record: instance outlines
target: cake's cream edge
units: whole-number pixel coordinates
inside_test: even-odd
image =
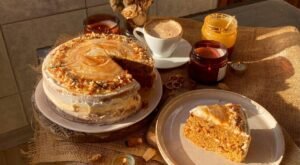
[[[138,99],[138,105],[136,109],[140,109],[141,105],[141,98],[138,94],[137,92],[133,92],[121,98],[117,98],[112,101],[106,105],[101,105],[101,101],[98,101],[100,102],[94,104],[90,104],[86,102],[79,102],[78,100],[74,99],[70,101],[63,101],[50,92],[46,85],[45,86],[45,81],[43,81],[43,88],[46,95],[50,101],[62,111],[75,117],[77,117],[83,119],[89,119],[91,115],[99,113],[104,113],[108,112],[112,110],[112,105],[114,105],[113,110],[118,110],[122,108],[125,109],[130,109],[130,108],[134,103],[130,96],[135,95],[137,95]],[[119,106],[115,103],[120,103]],[[119,119],[119,116],[115,117]],[[121,104],[120,99],[122,99],[122,100]]]

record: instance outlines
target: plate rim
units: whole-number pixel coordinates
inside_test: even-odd
[[[163,106],[157,118],[157,120],[155,126],[155,130],[157,145],[159,151],[163,158],[166,162],[169,165],[175,165],[176,163],[172,158],[167,155],[170,155],[164,143],[162,143],[163,137],[158,135],[160,131],[162,131],[164,121],[162,121],[162,118],[167,115],[165,114],[169,111],[166,110],[180,99],[187,95],[193,94],[195,93],[216,92],[220,92],[225,93],[246,99],[251,101],[254,105],[259,107],[259,109],[262,109],[264,113],[273,120],[274,123],[278,125],[278,127],[274,127],[277,129],[280,140],[281,138],[280,144],[276,145],[282,147],[281,153],[279,153],[281,156],[277,161],[272,163],[273,164],[279,165],[281,162],[283,158],[285,151],[285,140],[281,126],[279,124],[269,111],[265,109],[262,105],[259,104],[255,101],[241,94],[230,91],[223,90],[217,89],[195,89],[197,90],[193,90],[185,92],[179,95],[168,101],[168,103]]]
[[[66,129],[68,129],[74,131],[88,133],[104,133],[111,132],[126,128],[142,120],[151,114],[157,107],[162,97],[163,92],[162,85],[162,80],[160,75],[157,69],[154,68],[154,71],[156,76],[155,80],[157,84],[158,89],[157,96],[154,96],[158,98],[153,101],[153,108],[148,110],[144,115],[137,119],[133,122],[129,122],[120,127],[111,127],[110,129],[100,130],[102,126],[103,127],[109,125],[116,125],[120,122],[112,123],[114,124],[100,125],[94,124],[82,123],[74,121],[67,119],[60,115],[56,113],[53,113],[57,116],[58,116],[64,120],[75,123],[83,125],[90,125],[94,127],[98,127],[100,128],[96,131],[97,130],[91,130],[85,129],[87,130],[78,129],[75,127],[71,127],[63,125],[60,124],[62,123],[53,120],[53,118],[48,116],[44,111],[39,108],[39,105],[42,103],[38,103],[36,98],[37,92],[37,88],[42,79],[38,82],[34,91],[34,99],[33,101],[36,106],[37,110],[42,113],[42,115],[52,122]],[[127,119],[127,118],[123,120],[121,121],[123,121]],[[140,110],[144,110],[146,109],[142,109]]]

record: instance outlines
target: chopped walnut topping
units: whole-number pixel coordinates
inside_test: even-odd
[[[147,149],[142,157],[143,157],[144,160],[147,161],[151,160],[156,154],[156,150],[152,148],[148,147],[150,148],[147,148]]]
[[[143,139],[140,137],[130,137],[132,138],[128,138],[126,142],[125,142],[128,147],[133,147],[137,146],[141,144],[143,144]]]
[[[135,40],[131,38],[125,36],[112,34],[101,34],[91,33],[89,34],[83,35],[77,38],[75,38],[60,45],[53,53],[47,70],[53,77],[57,82],[68,89],[74,90],[78,92],[84,92],[90,94],[105,93],[113,90],[118,89],[132,82],[133,80],[132,76],[126,72],[121,75],[116,76],[114,79],[105,81],[97,81],[86,79],[82,77],[77,76],[72,70],[67,67],[65,59],[68,54],[68,51],[75,47],[79,44],[87,40],[89,40],[101,38],[109,40],[117,40],[121,42],[124,42],[133,49],[136,54],[137,60],[143,61],[143,63],[153,67],[154,63],[153,59],[147,54],[147,49],[137,44]]]

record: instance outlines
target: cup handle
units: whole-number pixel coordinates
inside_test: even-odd
[[[143,30],[144,32],[143,28],[137,27],[133,30],[133,35],[140,41],[144,43],[146,43],[144,37],[138,34],[137,32],[139,32],[143,34],[144,34]]]

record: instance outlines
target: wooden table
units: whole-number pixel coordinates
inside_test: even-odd
[[[264,1],[257,4],[253,4],[225,10],[228,13],[232,12],[232,13],[236,12],[236,16],[241,24],[247,25],[247,20],[249,21],[248,23],[254,23],[256,24],[251,26],[260,26],[268,22],[264,19],[270,19],[269,17],[273,17],[274,20],[276,16],[276,11],[269,15],[267,14],[265,16],[269,18],[263,18],[263,17],[255,19],[255,15],[252,13],[254,9],[256,9],[255,13],[265,11],[265,7],[271,4],[280,8],[285,8],[290,15],[285,19],[286,15],[282,14],[281,25],[287,25],[289,24],[299,26],[300,24],[300,14],[298,9],[296,10],[292,7],[288,5],[284,2],[282,3],[276,0],[267,0],[269,1]],[[200,30],[199,30],[201,23],[190,21],[184,21],[183,19],[183,23],[185,28],[190,30],[190,33],[185,33],[185,37],[189,38],[191,43],[195,42],[198,39],[192,36],[199,35]],[[286,139],[292,143],[287,143],[288,148],[288,152],[292,150],[292,153],[297,155],[289,154],[285,162],[288,163],[295,163],[293,158],[298,155],[300,151],[298,147],[290,140],[292,139]],[[184,67],[172,70],[164,70],[160,71],[164,80],[166,80],[169,75],[180,73],[184,74]],[[263,34],[269,32],[276,31],[276,29],[272,30],[273,29],[267,29],[261,28],[263,29],[257,30],[257,34]],[[197,15],[187,16],[197,20],[202,19],[204,15],[196,14]],[[292,33],[294,32],[297,33],[294,28],[288,29],[290,28],[283,28],[283,29]],[[241,32],[247,32],[247,30],[253,32],[253,30],[245,28],[240,28]],[[270,20],[269,26],[277,26],[277,24],[273,24],[272,23],[273,20]],[[248,17],[243,15],[245,12],[248,13]],[[276,99],[282,101],[276,94]],[[248,94],[252,97],[256,96],[252,94]],[[300,70],[296,70],[298,76],[299,71]],[[283,77],[283,81],[288,78]],[[275,60],[274,62],[278,63],[279,61]],[[233,91],[237,90],[233,87]],[[272,11],[273,10],[277,11],[273,7]],[[231,86],[233,84],[227,83]],[[260,100],[255,100],[258,101],[260,104]],[[288,135],[287,138],[291,138]],[[251,22],[251,18],[253,21]],[[292,157],[292,159],[288,158]],[[242,93],[244,92],[239,92]]]

